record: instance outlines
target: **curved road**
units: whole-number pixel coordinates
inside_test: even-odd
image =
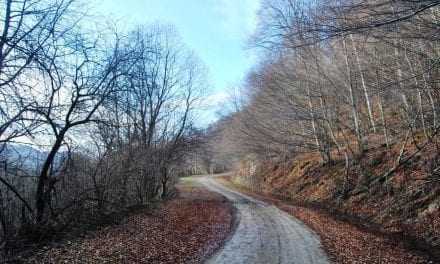
[[[238,225],[235,232],[231,238],[217,254],[207,261],[208,264],[299,264],[325,264],[330,263],[322,249],[320,244],[319,237],[310,230],[302,223],[286,213],[271,205],[230,189],[220,184],[211,177],[205,177],[196,179],[209,189],[223,195],[233,203],[237,210]]]

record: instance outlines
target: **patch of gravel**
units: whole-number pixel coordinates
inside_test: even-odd
[[[239,222],[235,232],[231,239],[227,241],[224,247],[207,262],[209,264],[279,264],[301,263],[302,264],[327,264],[329,262],[321,246],[318,236],[299,221],[276,207],[269,204],[252,198],[246,195],[231,190],[226,187],[221,185],[212,178],[204,177],[197,180],[202,183],[208,188],[225,196],[234,204],[238,212]]]

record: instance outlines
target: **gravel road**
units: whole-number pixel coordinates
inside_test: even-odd
[[[237,217],[238,224],[235,232],[219,252],[206,262],[210,264],[303,264],[319,264],[330,263],[322,249],[320,244],[319,237],[310,230],[301,222],[274,206],[252,198],[248,196],[230,189],[222,185],[209,176],[196,179],[201,183],[212,191],[217,192],[223,195],[233,203],[237,209]]]

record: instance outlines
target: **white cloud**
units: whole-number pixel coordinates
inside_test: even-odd
[[[220,91],[215,93],[214,93],[203,98],[200,102],[199,106],[200,108],[212,110],[213,107],[217,107],[221,105],[226,103],[229,99],[230,101],[230,95],[225,91]]]
[[[254,31],[256,26],[257,20],[257,12],[260,5],[260,0],[211,0],[213,2],[214,8],[222,20],[221,24],[225,33],[234,38],[245,38]]]
[[[228,92],[224,91],[219,91],[205,97],[199,102],[198,109],[196,112],[197,117],[196,122],[197,126],[202,127],[206,127],[214,122],[218,119],[220,115],[229,111],[231,106],[231,96]]]

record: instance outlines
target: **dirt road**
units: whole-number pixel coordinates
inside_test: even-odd
[[[232,190],[222,185],[211,178],[207,177],[197,178],[197,180],[211,190],[219,193],[225,196],[234,204],[237,209],[238,225],[235,232],[231,238],[219,252],[206,262],[209,264],[236,264],[240,263],[245,264],[319,264],[330,263],[327,258],[320,245],[319,237],[310,230],[303,224],[286,213],[271,205]]]

